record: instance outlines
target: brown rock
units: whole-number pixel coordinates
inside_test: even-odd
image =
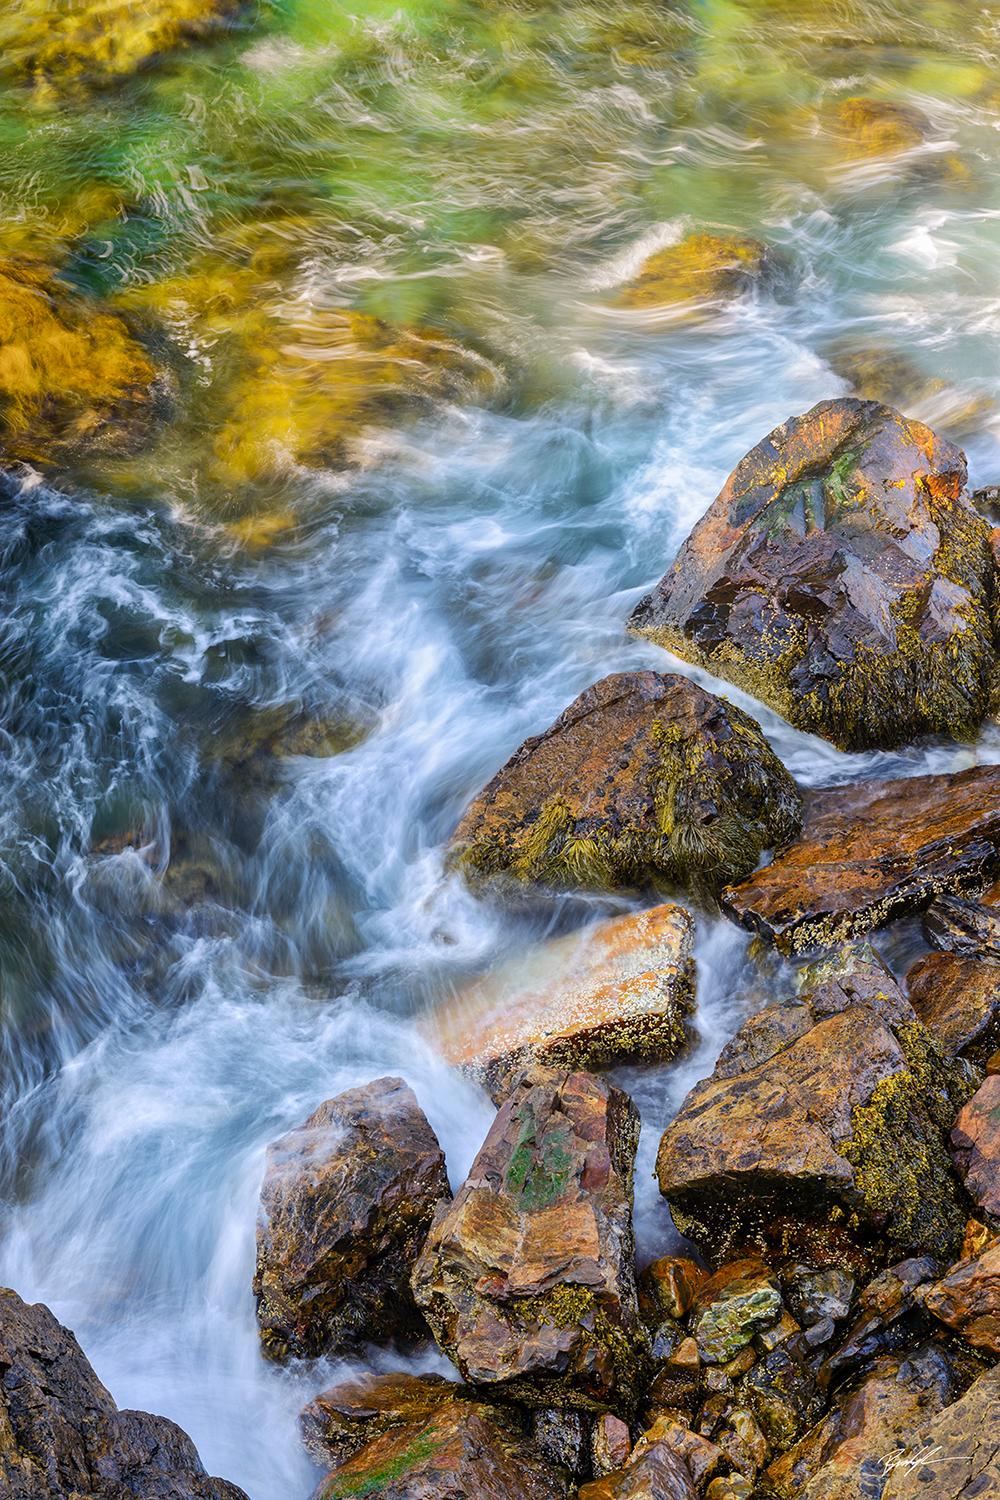
[[[879,155],[908,150],[920,145],[930,130],[930,122],[922,113],[911,106],[892,101],[871,99],[866,97],[853,97],[839,102],[836,113],[837,123],[845,141],[856,154]]]
[[[951,1134],[953,1156],[967,1190],[978,1205],[994,1219],[1000,1218],[1000,1077],[994,1075],[986,1078],[979,1090],[959,1112]]]
[[[0,1492],[11,1500],[77,1500],[90,1495],[112,1500],[248,1500],[243,1491],[227,1481],[208,1476],[189,1437],[169,1419],[137,1411],[120,1411],[84,1356],[73,1334],[61,1326],[44,1304],[26,1305],[12,1289],[0,1290]]]
[[[664,1444],[685,1465],[696,1488],[700,1490],[704,1485],[725,1463],[725,1456],[719,1447],[671,1418],[661,1418],[645,1431],[635,1445],[634,1456],[636,1460],[649,1446]]]
[[[749,238],[725,238],[699,232],[654,254],[645,261],[635,282],[622,293],[619,299],[622,305],[633,307],[655,306],[692,300],[707,301],[727,300],[740,295],[776,272],[777,259],[766,245]]]
[[[645,1382],[650,1344],[639,1314],[633,1268],[632,1171],[640,1118],[627,1096],[592,1075],[535,1068],[524,1071],[499,1113],[454,1203],[440,1206],[412,1276],[415,1295],[442,1348],[468,1381],[529,1404],[631,1411]]]
[[[927,941],[936,949],[953,953],[974,955],[1000,963],[1000,914],[995,906],[955,895],[943,895],[936,898],[924,913],[922,925]]]
[[[1000,1370],[990,1370],[980,1376],[961,1399],[948,1406],[928,1423],[925,1414],[908,1434],[903,1456],[908,1462],[892,1467],[881,1500],[967,1500],[995,1500],[1000,1493]]]
[[[665,905],[607,921],[517,956],[440,1007],[423,1024],[424,1033],[445,1059],[485,1083],[497,1102],[503,1095],[503,1081],[518,1067],[536,1060],[550,1066],[598,1069],[624,1062],[672,1057],[686,1041],[684,1019],[694,1005],[693,919],[683,907]]]
[[[697,1494],[684,1463],[663,1443],[651,1445],[643,1450],[628,1467],[593,1483],[582,1486],[579,1492],[579,1500],[697,1500]]]
[[[645,671],[612,675],[584,691],[544,733],[525,741],[469,808],[454,835],[451,857],[475,882],[498,877],[551,886],[603,889],[641,886],[657,881],[704,884],[715,890],[753,870],[762,852],[786,842],[798,829],[800,801],[796,787],[771,750],[755,722],[738,709],[682,678]]]
[[[730,1413],[726,1424],[717,1435],[719,1446],[737,1469],[751,1479],[755,1479],[770,1457],[771,1451],[764,1435],[751,1413],[739,1407]]]
[[[362,1495],[368,1500],[483,1500],[568,1500],[571,1488],[567,1472],[546,1462],[533,1442],[524,1435],[519,1418],[514,1413],[487,1406],[460,1402],[443,1406],[427,1421],[385,1432],[325,1479],[316,1489],[313,1500],[343,1500]]]
[[[432,1374],[419,1377],[404,1373],[380,1375],[365,1372],[319,1394],[302,1409],[300,1420],[303,1445],[318,1467],[329,1470],[340,1466],[375,1438],[392,1429],[427,1421],[438,1408],[455,1401],[475,1397],[473,1389]]]
[[[943,1278],[925,1291],[921,1300],[927,1311],[975,1347],[1000,1355],[1000,1243],[994,1242],[976,1258],[957,1262]]]
[[[854,784],[808,791],[804,795],[805,820],[800,837],[766,867],[722,894],[723,909],[740,924],[771,939],[788,955],[833,945],[923,909],[942,891],[969,892],[985,887],[1000,867],[1000,766],[979,766],[953,774]]]
[[[919,1019],[939,1040],[948,1055],[966,1057],[981,1066],[1000,1041],[1000,965],[967,955],[939,952],[920,957],[906,973],[905,987]]]
[[[263,1351],[273,1360],[349,1350],[360,1343],[423,1332],[424,1327],[410,1293],[409,1274],[437,1204],[451,1195],[442,1151],[411,1090],[398,1078],[385,1078],[325,1102],[305,1122],[269,1147],[262,1191],[254,1290]]]
[[[690,1308],[698,1288],[708,1279],[705,1271],[689,1258],[666,1256],[654,1261],[644,1269],[639,1278],[638,1285],[640,1304],[643,1316],[652,1327],[657,1327],[666,1318],[677,1320],[683,1318]]]
[[[626,1466],[630,1457],[632,1446],[628,1425],[612,1413],[606,1412],[599,1417],[594,1425],[591,1436],[592,1467],[595,1477],[604,1477]]]
[[[884,1270],[869,1283],[858,1300],[855,1319],[842,1343],[824,1361],[820,1374],[821,1385],[831,1388],[843,1382],[845,1377],[878,1357],[892,1354],[909,1347],[930,1331],[931,1325],[922,1305],[920,1290],[940,1274],[941,1263],[928,1256],[910,1258]]]
[[[891,747],[925,733],[969,734],[989,711],[994,654],[990,607],[994,568],[987,525],[965,497],[966,466],[963,453],[925,427],[878,403],[845,398],[824,402],[777,428],[742,460],[655,590],[638,604],[627,627],[762,699],[798,728],[824,735],[844,750]]]

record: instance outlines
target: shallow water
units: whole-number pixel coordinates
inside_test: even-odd
[[[61,265],[68,283],[129,309],[171,370],[161,426],[140,450],[11,471],[0,495],[0,826],[3,1142],[0,1278],[71,1325],[118,1402],[170,1415],[191,1433],[207,1465],[261,1500],[307,1494],[315,1476],[297,1449],[295,1414],[331,1367],[274,1371],[259,1360],[249,1286],[265,1144],[334,1093],[391,1071],[411,1081],[461,1181],[493,1114],[484,1097],[444,1069],[417,1039],[411,1021],[439,995],[514,947],[624,908],[622,901],[565,899],[528,913],[487,908],[442,874],[440,851],[466,803],[527,734],[539,731],[584,687],[613,670],[684,668],[622,626],[746,449],[781,420],[849,387],[829,362],[843,346],[885,349],[913,365],[905,407],[964,444],[974,484],[999,478],[1000,6],[691,0],[687,5],[361,4],[347,14],[321,0],[244,12],[238,27],[111,88],[33,92],[9,77],[0,108],[0,250],[30,246]],[[310,362],[338,308],[416,327],[465,351],[460,372],[390,410],[368,403],[345,419],[346,449],[324,462],[271,449],[246,468],[219,449],[219,430],[253,431],[264,348],[313,350],[288,376],[302,425],[339,421]],[[663,1252],[672,1231],[649,1175],[661,1127],[765,990],[736,927],[700,918],[698,1047],[671,1068],[621,1073],[644,1115],[635,1215],[641,1256]],[[781,253],[775,286],[693,314],[618,306],[615,295],[648,255],[693,228],[753,234]],[[940,770],[1000,755],[995,727],[974,747],[941,744],[846,757],[729,689],[804,784]],[[928,119],[924,142],[902,152],[850,154],[829,123],[836,101],[859,94],[908,103]]]

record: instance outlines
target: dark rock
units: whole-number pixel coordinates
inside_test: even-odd
[[[959,1112],[951,1133],[953,1156],[967,1191],[980,1208],[994,1219],[1000,1219],[1000,1076],[993,1075],[986,1078],[979,1090]]]
[[[809,1267],[797,1267],[785,1272],[783,1279],[786,1285],[786,1299],[794,1315],[805,1328],[827,1320],[840,1321],[848,1316],[855,1287],[854,1278],[835,1266],[820,1270]]]
[[[974,1347],[1000,1356],[1000,1241],[992,1241],[980,1255],[960,1261],[952,1267],[942,1279],[923,1291],[922,1302],[928,1312]]]
[[[904,984],[918,1018],[938,1039],[948,1055],[968,1058],[978,1065],[984,1065],[1000,1042],[1000,964],[972,956],[938,952],[926,955],[915,962],[907,972]]]
[[[722,894],[723,910],[742,925],[771,939],[786,953],[795,954],[828,947],[926,908],[942,892],[969,894],[985,889],[1000,868],[1000,766],[978,766],[953,774],[860,783],[805,792],[803,833],[768,866]]]
[[[927,1410],[920,1414],[906,1437],[905,1456],[911,1460],[907,1465],[898,1464],[891,1470],[880,1500],[947,1500],[995,1500],[1000,1493],[1000,1370],[991,1370],[979,1376],[966,1394],[928,1421]],[[924,1455],[926,1462],[913,1461]]]
[[[458,1400],[475,1398],[473,1389],[435,1375],[416,1376],[403,1373],[379,1375],[365,1372],[321,1393],[305,1406],[299,1416],[303,1445],[318,1467],[329,1470],[340,1466],[374,1439],[395,1428],[413,1425],[426,1420],[440,1407]]]
[[[911,1346],[931,1328],[919,1295],[919,1289],[928,1285],[940,1272],[940,1263],[928,1255],[910,1258],[884,1270],[869,1283],[858,1300],[856,1318],[843,1342],[825,1360],[820,1371],[820,1382],[824,1387],[836,1386],[848,1375],[875,1360]]]
[[[531,1413],[531,1434],[540,1452],[547,1461],[566,1470],[579,1480],[589,1479],[591,1475],[590,1438],[590,1418],[579,1409],[534,1408]]]
[[[241,1489],[227,1481],[208,1476],[189,1437],[167,1418],[130,1410],[120,1411],[84,1356],[73,1334],[61,1326],[44,1304],[28,1305],[11,1289],[0,1290],[0,1492],[11,1500],[74,1500],[91,1495],[114,1500],[248,1500]]]
[[[798,728],[824,735],[844,750],[890,748],[928,732],[968,736],[989,712],[994,654],[991,609],[994,571],[988,527],[965,496],[966,463],[960,450],[925,427],[876,402],[846,398],[824,402],[777,428],[742,460],[653,593],[639,603],[627,627],[762,699]]]
[[[996,908],[960,896],[944,895],[936,898],[924,913],[922,926],[927,940],[936,949],[963,955],[982,955],[1000,964],[1000,912]]]
[[[535,1068],[524,1071],[500,1111],[454,1203],[440,1205],[413,1274],[414,1293],[441,1347],[470,1382],[532,1405],[631,1411],[644,1385],[649,1366],[649,1336],[640,1318],[634,1277],[632,1223],[632,1173],[640,1120],[628,1096],[592,1075]]]
[[[742,711],[682,678],[645,671],[612,675],[584,691],[544,733],[525,741],[468,809],[454,836],[450,855],[474,883],[496,878],[560,887],[611,889],[666,881],[716,889],[751,872],[763,851],[788,842],[800,824],[800,797],[791,777],[773,754],[757,724]]]
[[[443,1152],[412,1091],[398,1078],[385,1078],[325,1102],[305,1122],[269,1147],[261,1200],[254,1290],[263,1351],[271,1359],[314,1356],[426,1331],[410,1292],[409,1275],[437,1204],[450,1197]]]

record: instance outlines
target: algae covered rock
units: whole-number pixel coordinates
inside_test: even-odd
[[[690,301],[716,301],[734,298],[772,276],[776,268],[776,257],[766,245],[751,238],[697,233],[654,254],[644,262],[635,281],[620,294],[619,301],[622,305],[637,308]]]
[[[878,403],[845,398],[825,402],[777,427],[741,461],[656,588],[635,609],[627,627],[762,699],[799,729],[823,735],[843,750],[890,748],[927,733],[972,734],[990,710],[995,653],[992,616],[994,569],[988,527],[965,496],[966,466],[962,452],[924,426]]]
[[[851,97],[839,102],[835,114],[836,126],[844,142],[853,153],[860,155],[879,155],[913,149],[922,143],[931,128],[928,118],[912,106],[893,101],[861,97]]]
[[[757,724],[740,710],[681,677],[645,671],[611,675],[585,690],[546,731],[525,741],[470,806],[452,839],[451,858],[474,882],[497,878],[548,886],[611,889],[666,881],[713,890],[756,867],[762,851],[787,843],[799,826],[800,798],[794,782],[771,750]]]
[[[778,1282],[761,1263],[746,1262],[734,1276],[728,1268],[722,1285],[718,1286],[714,1277],[698,1289],[696,1314],[691,1323],[700,1356],[706,1364],[726,1364],[749,1344],[755,1335],[775,1324],[782,1314],[782,1302]]]
[[[304,1407],[299,1418],[303,1444],[315,1464],[328,1470],[339,1467],[376,1438],[394,1429],[425,1422],[442,1407],[454,1402],[473,1397],[472,1389],[434,1374],[418,1376],[405,1373],[375,1374],[364,1372],[322,1392]]]
[[[639,1116],[627,1096],[590,1074],[533,1067],[524,1072],[498,1115],[454,1203],[440,1206],[413,1273],[413,1291],[439,1344],[467,1380],[502,1397],[536,1405],[631,1412],[645,1384],[650,1343],[639,1314],[634,1274],[631,1214],[633,1161],[639,1135]]]

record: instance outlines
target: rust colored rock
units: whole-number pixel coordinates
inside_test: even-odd
[[[546,1462],[534,1443],[524,1435],[518,1414],[488,1406],[460,1402],[442,1406],[428,1421],[394,1429],[378,1437],[320,1483],[312,1500],[344,1500],[363,1495],[368,1500],[483,1500],[568,1500],[572,1488],[567,1472]]]
[[[661,1418],[645,1431],[635,1445],[634,1456],[637,1460],[645,1450],[651,1446],[663,1444],[685,1465],[696,1488],[700,1490],[710,1478],[725,1466],[725,1456],[719,1447],[676,1421],[668,1418]]]
[[[0,1493],[12,1500],[79,1500],[88,1495],[107,1500],[248,1500],[243,1491],[227,1481],[208,1476],[190,1439],[177,1425],[165,1418],[138,1411],[119,1410],[93,1370],[70,1331],[62,1327],[44,1304],[27,1305],[13,1290],[0,1289]]]
[[[959,1400],[949,1405],[929,1422],[924,1415],[908,1436],[905,1455],[911,1462],[892,1468],[880,1500],[973,1500],[995,1500],[1000,1494],[1000,1371],[994,1369],[982,1374]]]
[[[977,1257],[959,1262],[950,1269],[942,1280],[934,1284],[924,1292],[922,1299],[925,1309],[947,1327],[958,1333],[970,1344],[1000,1356],[1000,1243],[994,1242]]]
[[[678,1320],[684,1317],[691,1307],[697,1290],[707,1279],[706,1272],[689,1258],[669,1256],[660,1258],[648,1265],[640,1275],[638,1285],[641,1310],[646,1321],[653,1327],[657,1327],[666,1319]]]
[[[409,1275],[438,1203],[450,1197],[443,1152],[412,1091],[400,1078],[384,1078],[326,1101],[305,1122],[269,1147],[261,1200],[254,1288],[263,1353],[274,1360],[348,1351],[358,1345],[426,1331],[410,1292]]]
[[[697,1500],[697,1492],[685,1464],[667,1444],[652,1443],[637,1451],[634,1460],[624,1469],[580,1488],[578,1500]]]
[[[977,1092],[959,1112],[951,1133],[953,1156],[966,1188],[978,1206],[994,1219],[1000,1219],[1000,1076],[988,1076]]]
[[[990,710],[994,648],[990,613],[994,572],[988,526],[965,497],[965,455],[921,424],[875,402],[847,398],[826,401],[775,429],[742,460],[655,590],[636,606],[627,628],[759,697],[799,729],[823,735],[844,750],[890,748],[926,733],[971,734]]]
[[[610,1412],[601,1415],[594,1424],[591,1437],[591,1447],[593,1472],[596,1477],[602,1477],[622,1468],[628,1463],[632,1447],[628,1425]]]
[[[910,967],[905,978],[905,987],[919,1019],[938,1039],[948,1055],[966,1057],[983,1066],[1000,1042],[1000,963],[985,962],[981,959],[953,953],[937,952],[923,956]]]
[[[378,1375],[366,1372],[321,1393],[304,1407],[299,1417],[303,1445],[317,1466],[329,1470],[340,1466],[375,1438],[395,1428],[412,1425],[428,1420],[438,1408],[458,1400],[473,1398],[475,1393],[470,1388],[434,1375],[416,1376],[404,1373]]]
[[[1000,867],[1000,766],[978,766],[958,773],[823,788],[805,792],[802,834],[768,866],[722,894],[723,909],[740,924],[771,939],[785,954],[802,954],[833,945],[924,909],[940,892],[972,893],[988,885]]]
[[[667,905],[606,921],[517,956],[434,1011],[421,1028],[444,1058],[486,1084],[497,1102],[503,1095],[503,1081],[518,1067],[536,1061],[551,1066],[597,1069],[623,1062],[673,1057],[685,1041],[685,1019],[694,1001],[694,921],[684,907]]]
[[[788,842],[800,824],[800,797],[791,777],[773,754],[757,724],[743,712],[681,677],[645,671],[612,675],[585,690],[543,734],[527,739],[468,809],[453,838],[450,857],[475,884],[495,878],[548,886],[611,889],[666,881],[718,888],[754,869],[762,852]]]
[[[501,1109],[453,1205],[441,1204],[413,1273],[414,1293],[440,1345],[468,1381],[530,1405],[583,1407],[629,1413],[643,1388],[649,1367],[649,1337],[639,1316],[633,1266],[632,1173],[639,1128],[639,1116],[627,1096],[590,1074],[534,1068],[524,1071]]]

